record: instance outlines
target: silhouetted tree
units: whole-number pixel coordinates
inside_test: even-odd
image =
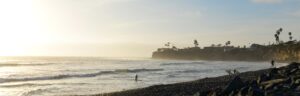
[[[273,35],[275,36],[275,39],[278,44],[279,42],[279,38],[278,34]]]
[[[212,44],[211,47],[215,47],[215,44]]]
[[[174,50],[177,50],[177,47],[176,46],[172,46],[173,51]]]
[[[169,48],[171,43],[169,42],[168,42],[164,45]]]
[[[279,39],[280,34],[283,30],[284,29],[280,28],[276,31],[276,34],[274,35],[277,43],[280,43],[280,37]]]
[[[227,46],[231,44],[231,41],[227,41],[225,44],[225,46]]]
[[[195,47],[198,47],[199,44],[197,40],[195,38],[194,43]]]
[[[289,38],[291,42],[293,38],[292,36],[292,33],[291,32],[287,33],[289,34]]]
[[[283,30],[284,29],[280,28],[276,31],[276,34],[280,35],[280,34]]]

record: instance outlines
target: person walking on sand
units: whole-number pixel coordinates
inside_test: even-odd
[[[136,83],[138,80],[138,75],[136,73],[135,78]]]
[[[271,66],[274,67],[276,65],[274,63],[276,62],[273,60],[271,60]]]

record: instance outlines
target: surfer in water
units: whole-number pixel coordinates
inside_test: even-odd
[[[135,78],[136,83],[138,80],[138,75],[136,73]]]

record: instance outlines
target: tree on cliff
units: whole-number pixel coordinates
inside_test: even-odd
[[[199,44],[197,40],[195,38],[194,43],[195,47],[198,47]]]
[[[287,33],[289,34],[289,38],[291,42],[293,38],[292,36],[292,33],[291,32]]]
[[[171,43],[169,42],[168,42],[164,45],[169,48]]]
[[[231,44],[231,41],[227,41],[225,44],[225,46],[227,46]]]
[[[277,30],[275,35],[274,35],[277,43],[279,44],[280,42],[280,37],[279,39],[280,33],[284,30],[281,28]]]
[[[277,30],[276,33],[276,34],[280,35],[280,33],[284,30],[281,28]]]
[[[279,38],[278,34],[273,35],[275,36],[275,39],[278,44],[279,42]]]
[[[215,44],[212,44],[211,47],[215,47]]]
[[[178,48],[177,47],[173,45],[172,48],[173,50],[177,50]]]

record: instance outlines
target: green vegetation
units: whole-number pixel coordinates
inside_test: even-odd
[[[152,58],[163,59],[174,59],[205,60],[233,60],[254,61],[264,61],[268,60],[285,61],[296,61],[300,60],[300,42],[296,40],[293,40],[292,33],[293,32],[288,32],[289,37],[289,41],[283,42],[285,41],[280,40],[280,35],[283,31],[282,27],[276,31],[275,36],[274,34],[276,43],[274,44],[267,45],[253,44],[249,47],[244,46],[244,47],[237,46],[237,47],[230,45],[232,41],[227,41],[223,47],[221,44],[216,45],[212,44],[211,46],[200,48],[197,40],[194,40],[194,47],[185,48],[181,49],[176,48],[175,46],[171,47],[169,42],[165,45],[168,45],[167,48],[159,48],[157,51],[153,52]]]

